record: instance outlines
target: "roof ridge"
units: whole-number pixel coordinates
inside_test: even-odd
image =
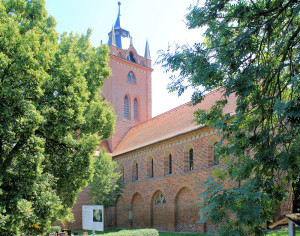
[[[131,128],[135,128],[140,126],[151,121],[164,116],[169,113],[173,111],[178,110],[178,109],[183,107],[189,103],[191,102],[187,102],[183,104],[171,109],[156,116],[151,118],[136,125]]]
[[[147,120],[140,123],[132,127],[132,129],[136,128],[155,119],[159,118],[168,114],[169,113],[184,107],[185,106],[192,102],[193,101],[188,101],[190,102],[187,102],[171,109],[160,114]],[[218,91],[220,89],[216,89],[212,91],[211,91],[204,95],[202,96],[205,97],[214,93]],[[192,105],[195,106],[197,105]]]
[[[224,91],[222,88],[218,88],[203,95],[203,100],[199,103],[193,106],[190,101],[174,108],[157,116],[152,118],[137,125],[132,127],[125,136],[114,151],[112,155],[116,156],[144,147],[148,146],[152,144],[178,136],[194,130],[200,128],[200,126],[193,123],[194,117],[193,112],[198,109],[208,109],[218,101],[224,96]],[[235,106],[236,98],[233,93],[228,99],[229,103],[224,107],[224,112],[228,113],[232,113]]]

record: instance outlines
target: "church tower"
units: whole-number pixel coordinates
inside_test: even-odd
[[[110,60],[109,65],[112,71],[112,76],[104,81],[104,84],[102,88],[102,94],[105,100],[109,102],[113,106],[115,114],[117,115],[117,120],[115,128],[115,132],[107,142],[108,148],[109,148],[108,152],[113,152],[131,127],[152,118],[151,81],[151,74],[153,70],[151,67],[151,61],[148,41],[146,41],[145,53],[144,56],[139,56],[135,48],[134,48],[130,32],[125,29],[122,21],[120,8],[121,4],[119,1],[118,6],[118,15],[116,21],[108,35],[109,36],[108,45],[110,49]]]

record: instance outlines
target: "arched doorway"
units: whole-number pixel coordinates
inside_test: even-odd
[[[143,228],[144,226],[144,210],[143,212],[144,206],[144,202],[142,196],[138,193],[137,193],[133,196],[132,201],[132,209],[131,207],[132,215],[132,227],[135,228]]]
[[[185,232],[195,232],[196,230],[196,223],[199,219],[199,209],[198,209],[196,204],[192,193],[188,188],[182,188],[178,193],[175,200],[175,221],[176,231]]]
[[[127,227],[128,217],[128,209],[126,209],[125,202],[124,198],[121,195],[118,199],[117,204],[117,227],[123,227],[121,228]]]

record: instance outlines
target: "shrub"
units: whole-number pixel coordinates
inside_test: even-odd
[[[159,234],[157,230],[155,229],[141,229],[139,230],[123,230],[119,232],[115,232],[107,234],[107,235],[122,236],[159,236]]]
[[[59,226],[51,226],[49,230],[48,229],[49,234],[51,232],[57,231],[55,232],[61,232],[61,227]]]

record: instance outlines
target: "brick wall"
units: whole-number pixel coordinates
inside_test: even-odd
[[[132,222],[132,228],[136,228],[135,229],[139,228],[143,228],[145,227],[144,214],[144,201],[142,195],[139,193],[135,193],[132,199],[131,206],[132,217],[128,220],[131,220]]]
[[[157,201],[157,197],[158,199],[159,195],[163,195],[164,194],[160,191],[157,191],[153,196],[151,202],[151,227],[155,228],[159,230],[166,231],[168,227],[168,213],[167,202],[162,204],[158,204]]]
[[[113,158],[124,167],[124,175],[125,187],[124,191],[118,200],[117,206],[106,211],[105,222],[105,227],[138,228],[152,227],[164,231],[173,231],[207,233],[216,233],[218,227],[209,221],[205,223],[199,223],[200,217],[199,210],[197,206],[199,195],[204,191],[201,184],[208,179],[217,166],[213,165],[213,157],[210,145],[216,140],[220,140],[220,136],[213,129],[206,127],[159,143]],[[73,210],[76,222],[75,223],[66,225],[66,227],[75,230],[81,229],[81,205],[91,204],[86,194],[87,187],[79,195],[77,202]],[[172,174],[166,174],[165,169],[165,157],[172,154]],[[188,164],[187,152],[192,148],[193,150],[194,168],[191,170],[187,169]],[[283,203],[278,213],[287,212],[291,210],[291,198],[287,202]],[[166,203],[158,205],[155,202],[160,193],[165,197]],[[153,159],[154,169],[154,177],[150,177],[149,172],[150,159]],[[135,174],[133,163],[137,163],[139,176],[138,180],[134,180],[132,176]],[[227,188],[238,183],[227,182],[224,187]]]
[[[221,139],[216,132],[210,128],[204,128],[199,130],[132,152],[126,155],[122,155],[114,158],[120,165],[124,166],[124,171],[125,189],[117,205],[117,226],[122,227],[126,227],[126,222],[130,221],[130,214],[132,214],[132,220],[131,225],[133,228],[150,227],[165,231],[198,232],[203,233],[208,229],[214,232],[214,226],[197,223],[200,219],[199,209],[197,206],[198,197],[203,191],[201,184],[210,176],[212,172],[218,166],[212,166],[211,162],[212,154],[209,145],[211,139]],[[194,166],[193,170],[189,170],[189,160],[188,153],[192,147],[193,153]],[[166,198],[166,203],[158,205],[154,203],[160,193]],[[134,180],[133,176],[135,173],[134,167],[137,162],[138,166],[139,180]],[[172,156],[172,174],[168,174],[169,163],[168,162],[170,153]],[[154,166],[154,177],[150,177],[150,165],[152,158]]]
[[[85,187],[78,195],[78,197],[74,206],[73,207],[72,211],[74,216],[74,221],[72,222],[67,222],[64,224],[59,223],[53,225],[59,225],[63,228],[61,229],[70,229],[74,231],[78,230],[82,230],[82,205],[94,205],[90,200],[89,196],[87,194],[89,187]]]
[[[138,55],[133,47],[130,47],[127,51],[114,46],[110,46],[110,58],[109,65],[112,71],[112,76],[104,81],[104,85],[102,87],[102,96],[113,106],[115,114],[117,115],[117,120],[114,134],[111,137],[108,141],[110,150],[113,152],[122,139],[131,127],[147,120],[152,117],[151,80],[151,74],[153,70],[150,68],[151,64],[151,60],[142,57]],[[124,97],[127,96],[129,100],[129,120],[124,118]],[[134,121],[134,99],[137,99],[138,103],[138,121]],[[128,75],[130,71],[135,75],[136,80],[136,84],[128,82]],[[136,59],[136,63],[125,60],[131,51]]]

